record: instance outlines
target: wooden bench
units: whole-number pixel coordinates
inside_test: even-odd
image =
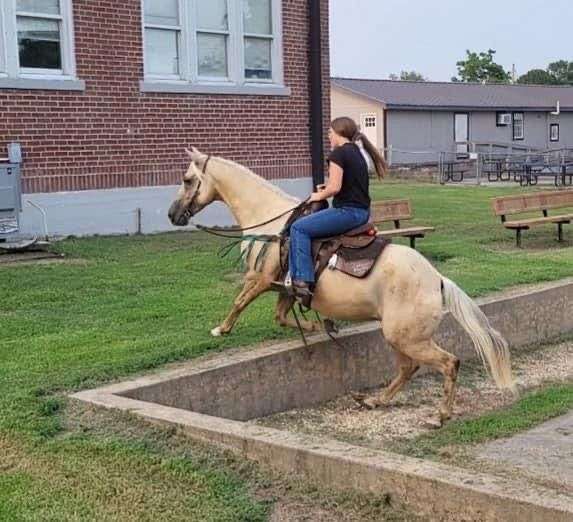
[[[548,224],[556,224],[558,228],[558,240],[563,242],[563,224],[570,224],[573,219],[573,213],[562,213],[559,215],[549,216],[549,211],[552,210],[573,207],[573,190],[559,191],[500,197],[492,199],[492,204],[493,210],[496,216],[500,216],[503,224],[507,229],[515,230],[517,246],[521,248],[521,234],[523,230],[528,230],[530,227]],[[519,220],[507,221],[507,216],[524,213],[533,211],[539,211],[543,213],[543,217]]]
[[[393,222],[395,228],[391,229],[379,230],[378,235],[389,238],[394,237],[409,237],[411,248],[415,248],[415,240],[418,238],[424,238],[426,233],[435,231],[433,227],[422,226],[405,228],[401,228],[401,221],[412,219],[412,210],[411,201],[406,198],[401,200],[389,200],[372,202],[371,207],[371,220],[377,225],[389,222]]]

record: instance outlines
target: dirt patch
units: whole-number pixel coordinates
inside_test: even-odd
[[[411,439],[431,431],[427,421],[435,416],[442,394],[442,377],[426,373],[417,377],[392,402],[390,407],[373,411],[359,410],[350,395],[343,397],[319,407],[300,410],[293,410],[253,421],[255,424],[320,436],[324,436],[355,444],[365,445],[379,449],[387,449],[389,443],[398,440]],[[573,340],[555,345],[529,350],[513,358],[513,366],[519,389],[523,391],[538,387],[547,382],[562,382],[573,378]],[[454,418],[474,418],[486,412],[509,405],[516,400],[510,392],[498,390],[481,367],[475,363],[465,363],[461,368],[454,410]]]
[[[35,263],[60,262],[65,261],[63,254],[46,251],[27,251],[23,252],[0,252],[0,267]]]

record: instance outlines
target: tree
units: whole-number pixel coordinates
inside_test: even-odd
[[[573,84],[573,63],[566,60],[560,60],[556,62],[550,63],[546,71],[555,78],[557,84],[564,85],[569,85]]]
[[[517,83],[522,84],[552,85],[554,85],[558,83],[556,79],[553,75],[546,71],[541,69],[533,69],[518,78]]]
[[[569,62],[565,60],[550,63],[546,70],[538,69],[532,69],[518,79],[518,83],[525,84],[556,85],[573,85],[573,62]]]
[[[460,79],[452,77],[452,81],[472,82],[503,83],[509,83],[511,78],[510,74],[500,65],[494,62],[495,50],[490,49],[486,52],[477,53],[466,50],[466,60],[458,61],[457,66]]]
[[[422,74],[415,71],[407,71],[403,70],[399,75],[393,73],[389,75],[389,79],[395,81],[399,80],[406,81],[428,81]]]

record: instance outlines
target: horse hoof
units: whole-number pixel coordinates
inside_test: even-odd
[[[373,399],[368,399],[366,394],[361,393],[357,392],[351,392],[350,395],[358,405],[361,408],[371,410],[378,408],[378,403]]]
[[[210,332],[213,337],[221,337],[222,335],[222,330],[220,326],[217,327],[211,330],[211,332]]]
[[[428,419],[428,420],[424,422],[424,427],[425,427],[429,429],[435,430],[439,429],[443,427],[444,421],[440,418],[436,419]]]

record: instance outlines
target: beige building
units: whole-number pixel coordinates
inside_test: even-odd
[[[385,146],[384,125],[384,109],[381,103],[349,89],[344,87],[334,80],[331,85],[331,113],[333,119],[343,116],[348,116],[355,120],[360,126],[361,130],[375,146],[382,150]]]

